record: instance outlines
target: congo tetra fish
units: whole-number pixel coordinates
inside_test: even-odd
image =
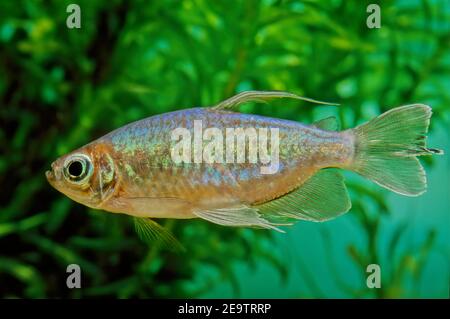
[[[418,196],[426,190],[426,176],[417,156],[443,153],[439,150],[426,147],[426,136],[432,112],[428,105],[414,104],[394,108],[357,127],[338,131],[335,118],[328,118],[309,125],[293,121],[237,112],[237,106],[248,101],[265,101],[272,98],[292,98],[318,102],[291,93],[274,91],[247,91],[225,100],[214,106],[188,109],[157,115],[128,124],[56,160],[45,175],[52,186],[75,201],[95,209],[131,215],[136,218],[137,229],[142,233],[171,238],[152,218],[174,218],[179,219],[200,218],[219,225],[266,228],[280,230],[279,226],[296,220],[325,221],[350,211],[351,203],[340,169],[353,171],[394,192],[408,196]],[[270,167],[268,159],[276,163],[275,169],[263,171],[262,167]],[[238,139],[245,145],[239,149]],[[226,134],[234,129],[231,138]]]

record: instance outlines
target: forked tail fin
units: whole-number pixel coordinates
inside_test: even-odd
[[[416,156],[436,154],[444,154],[441,150],[426,148],[426,136],[432,112],[429,106],[421,104],[413,104],[392,109],[372,120],[353,129],[355,140],[355,149],[354,158],[350,169],[368,178],[378,184],[397,193],[409,196],[417,196],[426,191],[426,174]]]

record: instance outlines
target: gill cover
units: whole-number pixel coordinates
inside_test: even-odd
[[[106,200],[113,194],[117,180],[117,174],[115,174],[115,167],[114,162],[111,156],[106,152],[94,152],[93,154],[95,165],[96,163],[96,169],[92,178],[91,187],[95,192],[95,196],[101,204]]]

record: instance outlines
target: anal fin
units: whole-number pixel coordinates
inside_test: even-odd
[[[329,220],[347,212],[351,208],[351,203],[345,186],[343,177],[337,170],[331,169],[322,169],[310,178],[302,185],[298,188],[284,196],[265,203],[251,206],[241,205],[223,208],[207,209],[197,210],[192,213],[198,217],[204,219],[210,222],[225,226],[246,227],[253,227],[271,229],[284,232],[275,226],[290,225],[292,221],[300,219],[319,222]]]
[[[342,175],[334,169],[322,169],[306,181],[303,185],[284,196],[263,204],[252,206],[260,212],[263,217],[269,220],[278,220],[283,221],[295,219],[301,219],[320,222],[334,218],[348,211],[351,207],[351,202]]]

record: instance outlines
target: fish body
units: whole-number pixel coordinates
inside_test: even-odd
[[[214,107],[188,109],[154,116],[128,124],[60,158],[52,164],[52,170],[46,173],[51,185],[74,200],[90,207],[116,213],[122,213],[142,218],[175,218],[182,219],[199,217],[221,225],[275,228],[275,221],[298,219],[321,221],[336,217],[350,209],[350,202],[342,177],[330,168],[349,169],[367,177],[382,186],[405,195],[415,196],[423,192],[426,184],[423,170],[416,157],[440,152],[425,147],[424,136],[427,130],[431,113],[429,106],[418,104],[395,109],[357,128],[340,131],[331,130],[322,123],[307,125],[292,121],[230,111],[233,107],[249,100],[277,97],[293,97],[291,93],[245,92]],[[184,162],[174,161],[174,150],[185,136],[190,137],[186,145],[191,147]],[[239,151],[236,136],[232,136],[234,148],[228,146],[228,129],[240,129],[250,134],[244,138],[244,148]],[[262,171],[264,155],[274,155],[271,165],[276,160],[276,169],[269,173]],[[213,161],[205,161],[205,150],[213,144]],[[209,139],[204,136],[210,127],[215,130]],[[245,153],[244,160],[237,160],[241,151]],[[178,128],[184,134],[174,138]],[[250,152],[259,160],[250,160]]]
[[[88,146],[90,156],[106,151],[113,160],[115,173],[120,177],[114,191],[100,208],[115,212],[123,212],[142,217],[188,218],[195,217],[191,210],[206,208],[217,208],[241,204],[253,205],[266,202],[279,197],[298,187],[319,169],[334,166],[343,166],[352,157],[353,147],[351,136],[345,132],[332,132],[301,124],[297,122],[247,114],[235,113],[205,108],[195,108],[155,116],[129,124],[95,141]],[[279,129],[279,168],[277,174],[261,174],[260,163],[183,163],[176,165],[171,158],[171,150],[174,146],[171,136],[172,131],[182,126],[193,132],[194,121],[202,121],[203,128],[213,127],[218,128],[225,132],[226,128],[271,128],[275,127]]]

